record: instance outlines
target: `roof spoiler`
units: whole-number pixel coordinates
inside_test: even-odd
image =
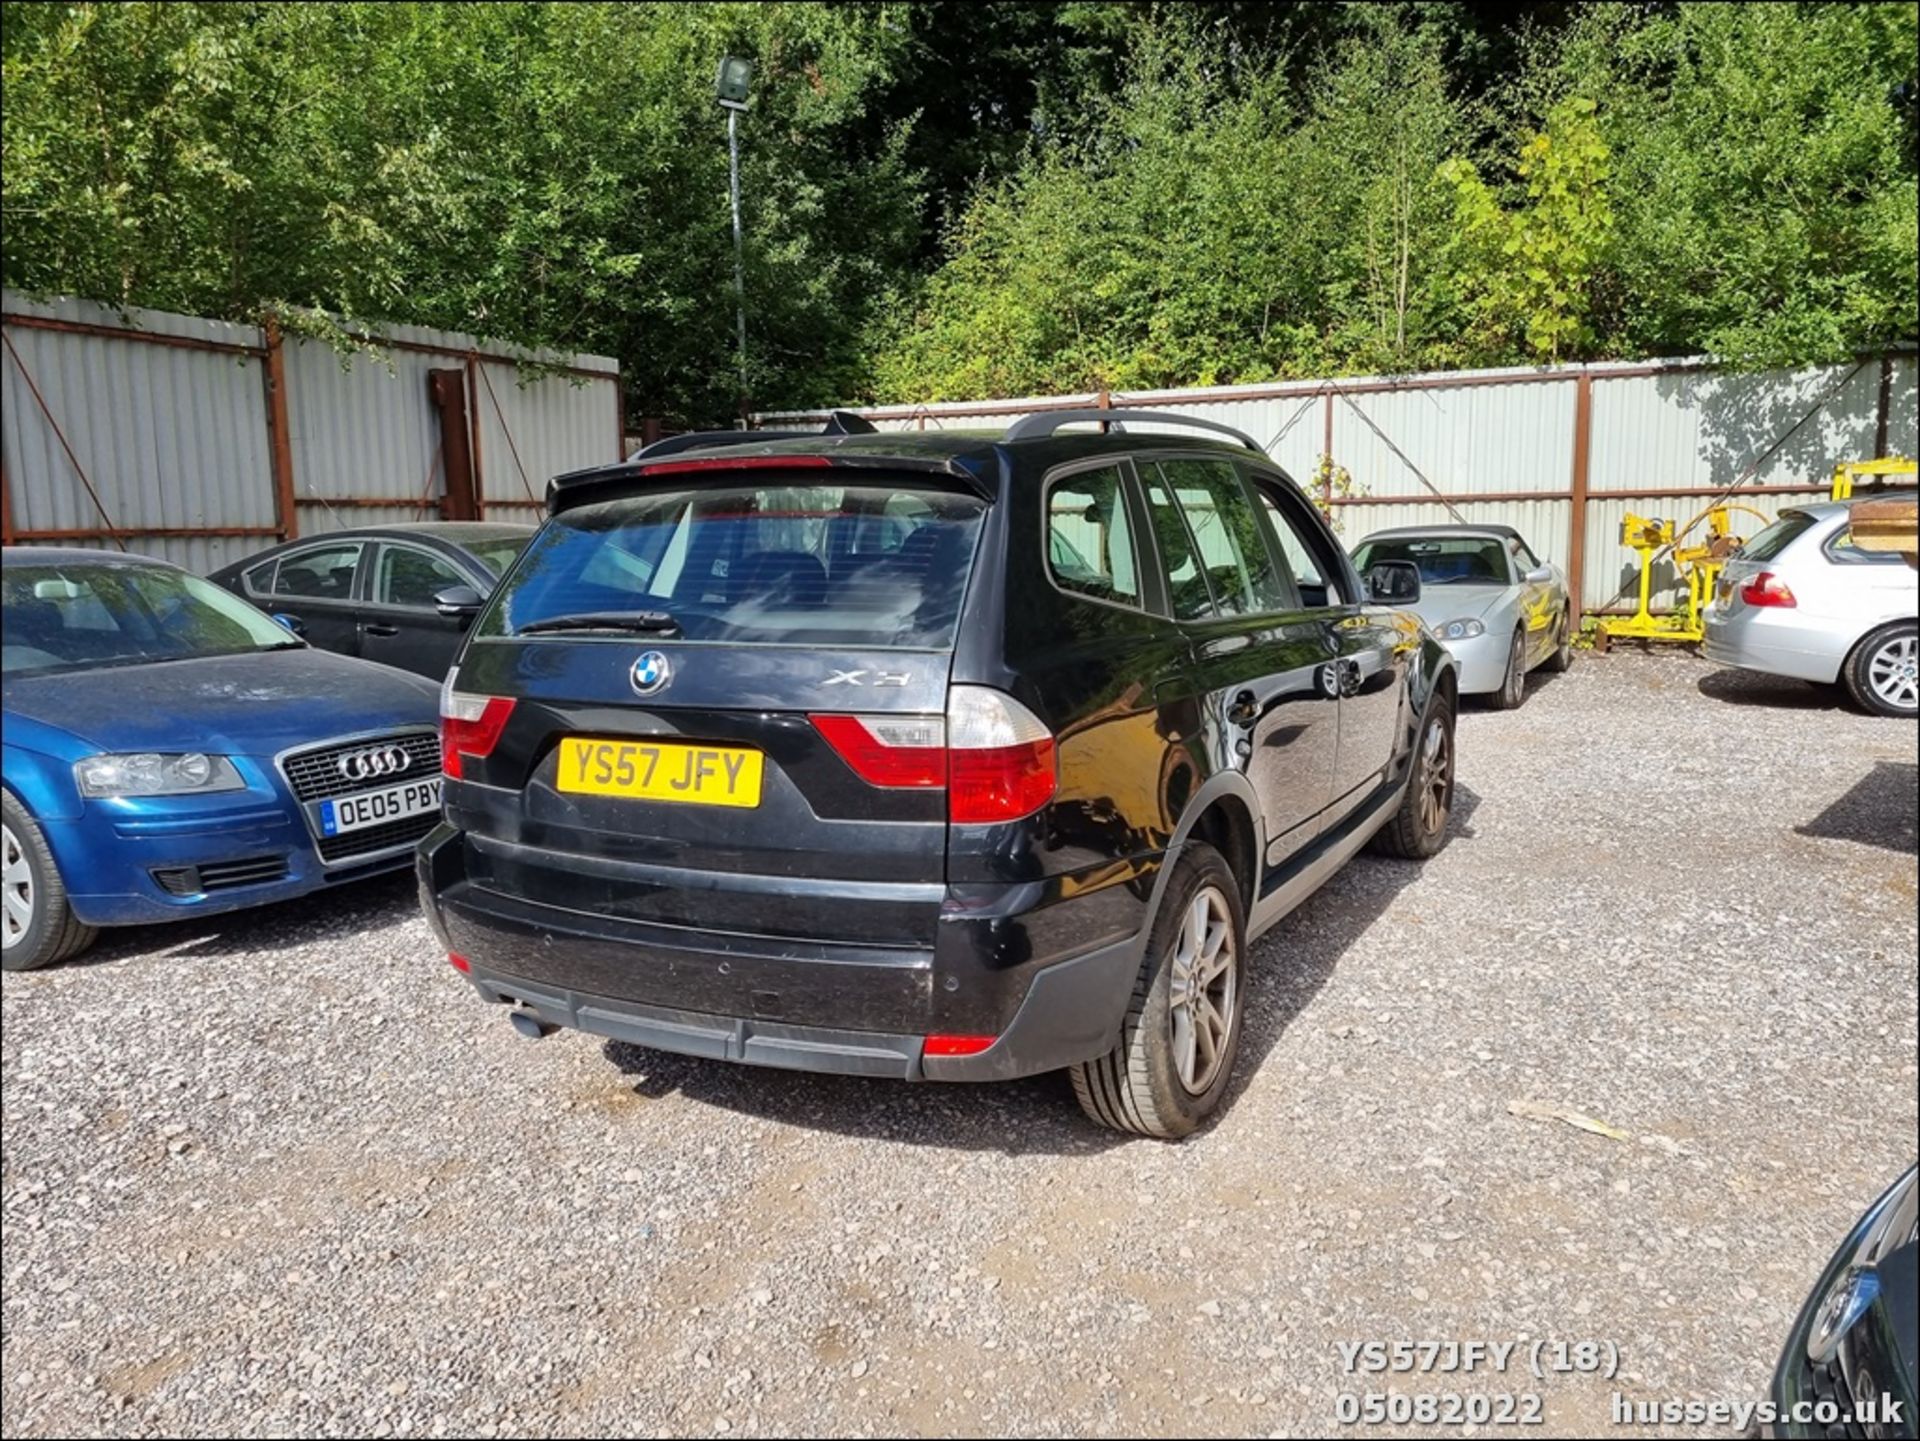
[[[847,410],[833,410],[821,430],[728,430],[685,433],[661,439],[635,452],[628,460],[656,459],[690,449],[764,443],[787,440],[877,433],[877,428],[863,417]]]

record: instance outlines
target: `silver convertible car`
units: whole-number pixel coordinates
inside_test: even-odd
[[[1408,562],[1419,568],[1422,584],[1421,600],[1409,607],[1458,660],[1460,694],[1483,694],[1495,709],[1516,708],[1524,697],[1526,674],[1537,666],[1564,672],[1571,664],[1574,629],[1565,579],[1557,567],[1540,560],[1515,529],[1499,525],[1441,525],[1383,530],[1367,536],[1353,549],[1353,561],[1361,574],[1382,561]]]

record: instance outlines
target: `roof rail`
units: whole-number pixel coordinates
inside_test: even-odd
[[[661,439],[635,452],[628,460],[655,459],[698,447],[718,447],[762,443],[782,440],[877,433],[877,428],[864,418],[850,411],[834,410],[821,430],[728,430],[684,433]]]
[[[1242,431],[1204,419],[1154,410],[1134,409],[1106,409],[1088,407],[1038,412],[1022,418],[1009,427],[1002,438],[1007,443],[1050,437],[1061,427],[1069,424],[1099,422],[1113,424],[1117,430],[1126,422],[1178,425],[1214,432],[1228,437],[1259,454],[1265,455],[1264,448]]]

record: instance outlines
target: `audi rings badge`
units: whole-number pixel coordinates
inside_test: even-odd
[[[341,776],[351,781],[362,782],[400,776],[413,765],[413,757],[402,745],[394,744],[368,747],[348,752],[340,756],[336,764]]]

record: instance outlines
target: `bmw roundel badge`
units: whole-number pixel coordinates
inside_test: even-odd
[[[666,655],[658,650],[650,650],[641,654],[632,665],[630,672],[630,682],[635,692],[642,696],[652,695],[663,689],[671,680],[671,665]]]

